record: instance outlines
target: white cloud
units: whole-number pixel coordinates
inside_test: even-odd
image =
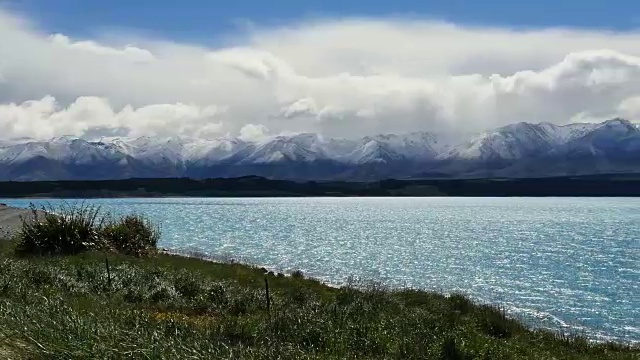
[[[627,119],[636,121],[640,120],[640,96],[634,96],[623,100],[619,105],[617,110],[620,115],[621,116]]]
[[[127,45],[120,49],[110,47],[101,45],[93,41],[82,41],[72,42],[69,37],[62,34],[53,34],[50,38],[51,42],[56,45],[81,52],[91,52],[100,55],[124,56],[131,60],[145,62],[154,60],[154,57],[150,51],[131,45]]]
[[[293,76],[293,70],[285,63],[270,53],[249,48],[230,48],[212,52],[207,56],[212,62],[224,65],[237,70],[246,75],[261,80],[271,80],[283,76]]]
[[[230,46],[216,49],[156,40],[118,38],[74,39],[68,35],[44,33],[25,20],[0,9],[0,105],[0,138],[28,136],[38,138],[57,136],[125,132],[131,135],[181,135],[211,137],[229,133],[249,138],[265,137],[268,129],[273,133],[313,131],[332,136],[354,136],[383,132],[448,129],[470,131],[521,121],[566,123],[574,119],[597,119],[609,116],[640,117],[640,33],[555,29],[516,31],[510,29],[462,26],[425,20],[389,19],[328,19],[276,28],[254,27]]]
[[[314,100],[310,98],[302,98],[287,106],[281,108],[280,113],[283,117],[287,118],[291,118],[309,116],[317,116],[317,107]]]
[[[253,124],[246,124],[240,129],[239,134],[239,139],[246,141],[259,141],[264,139],[268,137],[269,131],[266,126],[261,124],[257,125]]]
[[[126,135],[137,137],[152,134],[164,136],[201,134],[205,136],[220,136],[223,126],[217,119],[225,110],[215,106],[202,107],[180,103],[172,104],[156,104],[135,108],[128,106],[116,111],[106,99],[95,97],[81,97],[66,107],[61,107],[52,96],[47,96],[40,100],[27,101],[20,104],[12,103],[0,105],[0,132],[7,138],[27,138],[45,139],[62,135],[84,135],[94,133],[96,129],[126,129]]]

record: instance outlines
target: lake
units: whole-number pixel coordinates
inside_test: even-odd
[[[640,342],[640,200],[635,198],[442,198],[223,198],[92,199],[85,202],[102,206],[103,210],[118,214],[135,212],[144,214],[161,224],[163,234],[161,246],[169,249],[200,252],[213,257],[231,258],[283,271],[300,269],[307,275],[336,285],[343,284],[350,278],[381,283],[393,287],[410,287],[468,294],[475,300],[500,305],[510,314],[533,325],[588,336],[593,339]],[[31,202],[56,204],[63,200],[45,200],[3,199],[9,205],[25,207]]]

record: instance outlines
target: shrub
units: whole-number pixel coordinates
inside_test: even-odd
[[[19,254],[47,255],[60,254],[66,255],[75,254],[90,250],[109,250],[128,255],[141,257],[154,253],[160,237],[160,230],[152,222],[140,215],[128,215],[118,219],[114,219],[100,213],[100,207],[89,205],[83,205],[64,204],[58,208],[48,207],[37,208],[31,204],[31,216],[22,218],[22,226],[18,236],[18,244],[16,250]]]
[[[17,249],[19,253],[44,255],[57,254],[76,254],[102,245],[98,230],[102,225],[102,219],[99,215],[99,208],[94,206],[87,206],[83,204],[75,206],[66,204],[57,209],[50,207],[35,208],[34,204],[30,206],[32,217],[22,218],[22,226],[18,236],[19,243]]]
[[[462,360],[471,359],[471,357],[463,353],[458,347],[456,343],[455,339],[448,337],[450,338],[446,338],[441,347],[440,359],[447,360]]]
[[[184,297],[189,299],[193,299],[200,295],[204,290],[202,285],[200,281],[195,277],[191,275],[188,271],[183,271],[174,278],[174,287],[179,294]]]
[[[160,236],[160,229],[149,220],[140,215],[127,215],[117,220],[108,222],[101,230],[101,236],[104,240],[113,250],[126,255],[131,255],[140,257],[149,255],[155,252]]]
[[[464,295],[457,293],[449,295],[448,300],[454,311],[461,314],[466,314],[474,308],[474,305],[472,301]]]
[[[515,327],[514,323],[509,322],[504,311],[495,309],[488,306],[482,306],[479,311],[480,315],[476,317],[480,330],[491,337],[503,339],[508,338],[512,335],[513,331],[512,327]]]
[[[228,297],[224,285],[214,285],[210,287],[207,291],[206,295],[206,299],[208,302],[218,306],[221,305],[226,305],[228,302]]]
[[[304,273],[300,270],[296,270],[291,273],[291,277],[297,279],[304,279]]]

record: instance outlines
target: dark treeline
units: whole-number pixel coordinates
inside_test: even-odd
[[[183,178],[141,179],[90,181],[0,182],[0,197],[68,197],[75,198],[110,197],[144,197],[167,196],[212,197],[309,196],[640,196],[640,174],[622,174],[567,177],[517,179],[493,179],[387,180],[372,182],[299,182],[280,180],[272,180],[255,176],[198,180]]]

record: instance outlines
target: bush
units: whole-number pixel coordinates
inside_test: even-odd
[[[82,204],[77,206],[71,206],[66,204],[58,209],[43,207],[39,209],[31,205],[32,216],[28,218],[22,218],[22,226],[18,236],[19,242],[17,252],[22,253],[43,255],[58,254],[76,254],[102,245],[98,230],[102,227],[102,219],[99,215],[99,208]]]
[[[100,213],[100,207],[82,204],[78,205],[64,204],[58,208],[48,207],[37,208],[31,204],[32,217],[22,218],[22,226],[18,236],[18,244],[16,250],[19,254],[50,255],[57,254],[71,255],[91,250],[107,250],[140,257],[149,255],[154,253],[160,237],[160,230],[152,222],[140,215],[128,215],[118,219],[114,219]]]
[[[179,294],[184,297],[189,299],[193,299],[199,296],[204,290],[202,285],[200,281],[195,277],[190,275],[188,271],[182,271],[174,280],[174,287]]]
[[[479,312],[481,316],[477,316],[477,320],[480,330],[484,333],[494,338],[505,339],[510,337],[513,332],[512,328],[516,326],[515,323],[508,320],[503,310],[495,309],[489,306],[481,306]]]
[[[304,273],[300,270],[296,270],[291,273],[291,277],[297,279],[304,279]]]
[[[455,293],[448,297],[449,302],[454,311],[460,314],[466,314],[470,311],[475,307],[473,302],[463,294]]]
[[[139,215],[127,215],[117,220],[108,222],[101,230],[101,236],[104,240],[113,250],[126,255],[139,256],[137,257],[149,255],[155,251],[160,237],[160,231],[158,227],[153,224],[147,219]]]

